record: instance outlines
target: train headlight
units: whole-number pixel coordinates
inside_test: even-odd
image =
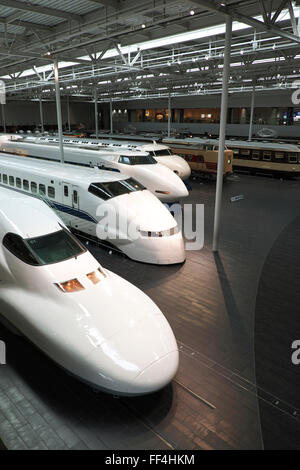
[[[99,267],[98,270],[105,279],[107,276],[107,275],[101,267]]]
[[[100,282],[100,279],[97,273],[95,271],[93,272],[92,272],[88,274],[87,275],[88,279],[94,284],[98,284],[96,283]]]
[[[62,283],[58,283],[54,284],[58,287],[58,289],[65,293],[75,292],[80,291],[85,289],[83,285],[77,280],[79,279],[73,279]]]
[[[159,194],[163,194],[167,195],[170,194],[169,191],[155,190],[155,192]]]

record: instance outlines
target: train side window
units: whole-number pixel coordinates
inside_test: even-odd
[[[271,159],[272,153],[270,152],[265,152],[267,151],[263,152],[263,160],[267,161],[271,161]]]
[[[74,204],[78,204],[78,193],[75,189],[73,192],[73,200]]]
[[[241,149],[240,154],[246,156],[250,155],[250,149]]]
[[[204,159],[203,155],[199,155],[197,159],[198,163],[204,163]]]
[[[29,191],[29,181],[27,180],[23,180],[23,189],[27,191]]]
[[[37,266],[39,263],[26,245],[23,240],[19,235],[11,233],[7,233],[3,239],[3,244],[6,249],[19,259],[28,264]]]
[[[53,198],[54,200],[55,196],[55,188],[51,186],[49,186],[48,189],[48,196],[49,198]]]
[[[0,183],[2,180],[2,175],[0,173]]]
[[[14,186],[15,185],[15,181],[13,176],[9,176],[9,184],[10,186]]]
[[[67,197],[69,196],[68,186],[65,185],[64,188],[64,196]]]
[[[21,188],[22,187],[22,183],[21,178],[17,177],[16,180],[16,186],[17,188]]]
[[[45,185],[41,184],[39,184],[39,194],[44,195],[46,195],[46,189]]]
[[[297,163],[297,156],[293,154],[289,154],[289,163]]]
[[[259,160],[260,154],[259,150],[252,150],[252,159],[255,160]]]
[[[8,183],[8,178],[6,174],[3,174],[3,183],[6,184]]]
[[[275,152],[275,158],[278,159],[284,159],[284,152]]]
[[[37,183],[33,182],[31,182],[31,192],[33,193],[37,193]]]

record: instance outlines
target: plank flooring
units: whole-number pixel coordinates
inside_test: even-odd
[[[93,245],[89,245],[89,249],[103,265],[137,285],[157,303],[171,324],[180,347],[180,369],[175,379],[166,389],[147,397],[118,399],[102,393],[96,393],[61,370],[23,338],[16,337],[0,325],[0,338],[7,343],[7,365],[0,367],[0,438],[8,449],[245,449],[282,448],[282,435],[291,429],[295,438],[288,444],[292,448],[297,448],[300,432],[298,421],[272,402],[277,391],[271,382],[256,384],[255,343],[256,319],[256,298],[266,260],[285,230],[299,214],[300,184],[297,180],[282,181],[269,178],[241,175],[231,178],[225,185],[220,250],[218,255],[213,255],[211,248],[215,184],[208,182],[194,182],[187,202],[205,204],[205,247],[199,251],[187,251],[187,262],[178,266],[154,266],[141,264]],[[229,197],[244,194],[244,200],[232,203]],[[283,257],[291,247],[280,242]],[[296,406],[293,396],[286,396],[290,406]]]

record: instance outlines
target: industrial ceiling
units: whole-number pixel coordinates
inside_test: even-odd
[[[156,97],[221,93],[226,13],[234,18],[229,91],[248,92],[255,85],[258,90],[269,90],[291,88],[300,77],[300,23],[298,19],[300,15],[299,1],[281,0],[240,1],[178,0],[60,0],[0,0],[0,78],[4,80],[8,99],[53,99],[55,95],[53,75],[53,60],[58,60],[61,95],[79,99],[90,100],[97,96],[98,102],[112,100],[117,101]]]

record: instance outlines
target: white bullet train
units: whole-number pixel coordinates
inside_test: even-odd
[[[188,191],[184,183],[175,173],[165,166],[160,164],[151,156],[145,152],[133,151],[127,149],[121,150],[108,149],[99,151],[98,144],[93,150],[75,146],[68,146],[64,147],[64,157],[66,163],[97,167],[108,170],[112,170],[133,177],[160,199],[165,202],[176,202],[188,196]],[[31,142],[22,138],[19,140],[8,135],[2,135],[0,138],[0,149],[2,152],[57,161],[60,161],[60,151],[57,144],[48,145],[44,143]]]
[[[172,380],[178,369],[178,349],[174,335],[165,317],[151,299],[140,290],[117,275],[101,267],[98,262],[67,229],[59,218],[44,202],[0,187],[0,320],[11,330],[25,336],[54,361],[70,373],[95,388],[118,395],[141,395],[151,393],[164,387]]]
[[[166,145],[158,143],[154,140],[151,140],[135,136],[133,141],[133,136],[123,136],[102,134],[97,138],[88,138],[64,137],[64,144],[67,145],[77,146],[88,149],[94,148],[103,149],[108,149],[120,151],[130,150],[135,152],[139,151],[150,155],[159,163],[167,167],[179,176],[184,181],[190,177],[191,173],[190,167],[184,158],[172,153],[171,149]],[[24,140],[29,142],[44,143],[58,143],[59,140],[57,136],[41,136],[37,137],[32,135],[24,136]]]
[[[82,138],[70,138],[70,142],[74,145],[80,145],[95,146],[97,143],[100,149],[104,147],[124,149],[139,150],[143,152],[146,152],[150,155],[159,163],[166,166],[173,171],[184,181],[190,177],[191,173],[190,167],[183,157],[173,153],[169,146],[157,142],[153,139],[146,138],[142,136],[123,135],[113,134],[100,134],[97,139],[94,133],[92,139]],[[46,138],[51,139],[51,136]],[[66,144],[68,139],[66,137]]]
[[[72,165],[63,165],[58,163],[36,159],[13,156],[2,153],[0,157],[0,185],[34,197],[42,197],[58,211],[67,226],[77,233],[93,240],[105,240],[134,260],[155,264],[174,264],[184,262],[185,254],[183,238],[176,221],[167,208],[151,193],[135,180],[119,173]]]

